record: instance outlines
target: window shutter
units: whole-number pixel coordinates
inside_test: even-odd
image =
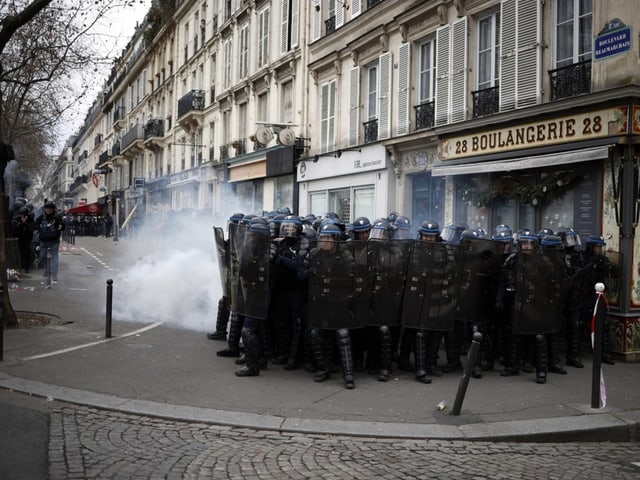
[[[436,30],[436,44],[437,52],[436,73],[435,116],[435,125],[439,126],[447,124],[449,119],[449,111],[450,87],[449,83],[450,71],[450,44],[451,28],[448,24]]]
[[[467,26],[467,18],[463,17],[452,24],[451,49],[452,54],[451,61],[451,116],[450,121],[454,122],[465,121],[467,112],[467,52],[468,45]]]
[[[280,53],[283,54],[288,51],[289,21],[289,0],[281,0],[281,26]]]
[[[359,124],[360,120],[359,116],[360,84],[360,67],[354,67],[350,72],[349,122],[349,146],[356,146],[359,142]]]
[[[328,130],[328,137],[327,146],[329,150],[335,150],[336,144],[336,127],[335,122],[336,100],[336,81],[334,80],[329,83],[329,100],[328,111],[329,115]]]
[[[378,123],[378,139],[385,139],[390,137],[391,109],[391,75],[392,73],[391,52],[386,52],[379,57],[379,78],[378,83],[379,100]]]
[[[321,15],[320,0],[313,0],[312,11],[312,41],[318,40],[321,36]]]
[[[517,46],[516,35],[516,0],[504,0],[501,6],[501,25],[500,82],[499,93],[500,111],[515,109],[516,97],[516,50]]]
[[[518,44],[516,69],[517,93],[516,101],[518,108],[536,105],[541,102],[541,86],[540,82],[541,58],[541,1],[518,0],[517,14],[518,28],[517,40]]]
[[[328,145],[329,117],[328,113],[329,109],[329,84],[324,84],[321,88],[321,131],[320,148],[320,152],[324,152],[328,151]]]
[[[352,0],[351,7],[351,17],[352,19],[356,17],[361,14],[362,8],[362,4],[361,0]]]
[[[344,5],[343,1],[339,1],[337,0],[335,6],[335,25],[336,29],[344,25]]]
[[[398,72],[398,113],[396,134],[401,135],[409,133],[410,121],[409,115],[410,103],[410,43],[404,43],[399,47]]]
[[[298,46],[298,42],[299,8],[299,0],[290,0],[291,15],[290,38],[291,36],[290,44],[291,48]]]

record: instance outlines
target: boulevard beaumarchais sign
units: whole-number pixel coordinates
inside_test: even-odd
[[[625,25],[621,20],[616,18],[608,22],[605,28],[596,36],[594,44],[594,58],[597,60],[604,59],[622,53],[626,52],[631,50],[632,35],[631,31],[631,27]]]

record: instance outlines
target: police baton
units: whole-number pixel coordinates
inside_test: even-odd
[[[480,344],[483,337],[480,332],[476,332],[473,334],[473,338],[467,357],[467,361],[459,384],[458,389],[452,410],[450,415],[459,415],[460,413],[468,385],[471,372],[475,364],[479,351]]]

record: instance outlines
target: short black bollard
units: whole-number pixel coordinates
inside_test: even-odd
[[[107,280],[106,303],[106,315],[105,338],[112,338],[112,302],[113,282],[112,278]]]
[[[475,332],[473,335],[473,339],[467,356],[467,360],[459,386],[451,413],[451,415],[459,415],[460,413],[468,385],[471,372],[475,364],[479,351],[480,344],[483,337],[481,333]]]

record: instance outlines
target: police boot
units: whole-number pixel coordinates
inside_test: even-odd
[[[319,329],[313,328],[310,332],[312,350],[316,365],[316,370],[314,376],[314,382],[322,382],[330,378],[330,374],[328,361],[325,355],[326,345],[325,347],[326,340],[324,332]]]
[[[416,378],[419,382],[427,384],[431,383],[431,378],[427,375],[426,362],[427,353],[426,350],[426,339],[424,331],[418,330],[415,334],[415,353],[414,351],[415,359],[415,374]]]
[[[547,342],[545,336],[541,334],[537,334],[535,338],[536,366],[536,383],[542,384],[546,383],[547,377],[548,366],[547,347]]]
[[[602,363],[610,365],[614,365],[615,361],[611,355],[611,348],[610,335],[608,330],[605,325],[603,333],[602,354]]]
[[[519,340],[516,335],[512,335],[509,341],[507,353],[508,357],[504,360],[506,364],[504,369],[500,373],[500,375],[505,377],[518,375],[520,370],[519,367]]]
[[[431,331],[433,332],[425,332],[426,340],[426,371],[428,375],[438,377],[442,376],[442,371],[438,365],[438,354],[442,337],[440,332]]]
[[[308,372],[312,373],[316,371],[316,367],[314,361],[314,357],[311,338],[310,331],[306,330],[305,329],[303,337],[303,363],[304,369]]]
[[[276,351],[275,355],[272,359],[272,363],[278,365],[287,364],[291,342],[291,333],[290,328],[286,321],[282,321],[278,316],[276,319],[276,324],[274,330]]]
[[[583,368],[584,366],[581,360],[580,349],[581,351],[581,322],[574,320],[569,320],[567,327],[567,351],[566,364],[576,368]]]
[[[254,376],[258,376],[260,372],[260,354],[261,348],[259,335],[252,329],[246,327],[242,329],[242,338],[245,349],[245,365],[240,370],[236,371],[236,376],[243,377]]]
[[[455,326],[453,331],[445,333],[445,348],[447,360],[447,364],[441,369],[445,373],[451,373],[462,369],[462,364],[460,359],[461,349],[461,340],[460,333]]]
[[[287,370],[294,370],[299,368],[300,345],[302,338],[302,321],[300,318],[296,318],[295,321],[291,341],[287,363],[284,369]]]
[[[566,375],[567,371],[559,365],[558,358],[558,347],[557,336],[554,334],[548,334],[547,337],[548,366],[548,371],[551,373]]]
[[[399,354],[398,361],[398,368],[403,371],[407,371],[411,372],[415,370],[414,369],[411,363],[410,359],[412,348],[415,343],[416,332],[415,329],[404,328],[401,335]]]
[[[339,329],[337,332],[337,341],[342,363],[344,384],[347,389],[355,389],[352,351],[349,333],[347,329]]]
[[[380,368],[377,379],[379,381],[386,382],[389,380],[390,374],[392,355],[392,336],[388,326],[384,326],[379,327],[380,343]]]
[[[227,334],[227,324],[229,320],[230,311],[227,306],[226,297],[222,297],[218,303],[217,315],[215,332],[206,334],[208,339],[215,340],[226,340]]]
[[[240,357],[240,339],[244,321],[242,316],[238,315],[234,312],[230,314],[229,331],[227,342],[227,347],[220,351],[216,352],[217,356],[228,357]]]

